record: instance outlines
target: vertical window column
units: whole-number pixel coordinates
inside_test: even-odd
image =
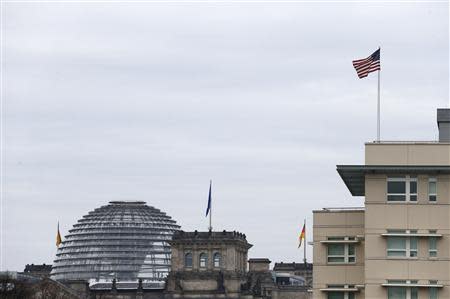
[[[193,254],[189,252],[185,254],[184,259],[184,266],[187,268],[192,268],[193,262],[192,255]]]
[[[428,200],[431,202],[436,202],[437,200],[437,179],[434,177],[430,177],[428,180]]]
[[[207,267],[208,260],[208,256],[207,253],[202,252],[199,257],[199,267],[202,269],[206,269]]]
[[[438,299],[438,289],[436,287],[433,287],[429,288],[429,299]],[[437,281],[435,280],[431,280],[429,281],[430,285],[436,285],[437,283]]]
[[[429,250],[429,257],[437,257],[437,237],[433,236],[430,236],[428,240]],[[430,234],[435,234],[438,232],[435,230],[429,230]]]

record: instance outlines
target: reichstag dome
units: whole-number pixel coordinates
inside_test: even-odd
[[[140,279],[149,282],[162,283],[170,270],[170,246],[166,241],[171,239],[174,232],[180,228],[173,219],[163,212],[140,201],[113,201],[108,204],[90,212],[77,222],[65,237],[58,249],[51,273],[51,277],[56,280],[111,281],[115,278],[119,281],[136,281]]]

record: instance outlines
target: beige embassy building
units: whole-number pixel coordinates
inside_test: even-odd
[[[437,114],[439,134],[439,141],[427,142],[374,142],[365,144],[365,165],[338,165],[337,170],[343,181],[353,196],[365,196],[364,208],[325,209],[314,211],[313,237],[314,255],[313,290],[314,298],[341,299],[377,298],[400,299],[423,299],[450,298],[450,109],[438,109]]]

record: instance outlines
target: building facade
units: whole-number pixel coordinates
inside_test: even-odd
[[[197,232],[181,232],[174,234],[173,239],[169,243],[172,249],[172,257],[171,270],[167,282],[167,291],[175,298],[179,298],[198,297],[199,293],[203,293],[205,298],[211,298],[222,294],[228,298],[238,298],[241,291],[241,284],[245,283],[247,268],[247,257],[248,249],[253,246],[248,243],[244,234],[237,232]]]
[[[357,298],[421,299],[450,298],[450,109],[438,109],[439,140],[434,142],[377,142],[365,144],[365,165],[337,165],[337,171],[353,196],[365,196],[364,209],[326,209],[314,212],[314,298],[352,299]]]
[[[179,231],[173,235],[173,239],[169,242],[172,249],[172,256],[171,270],[167,280],[165,295],[165,299],[181,298],[186,299],[190,298],[207,299],[217,298],[268,299],[308,299],[312,296],[304,284],[281,283],[277,284],[276,273],[269,270],[271,261],[265,258],[258,258],[248,259],[248,250],[253,246],[248,243],[244,234],[237,232],[215,232],[211,231],[205,232],[187,232]]]

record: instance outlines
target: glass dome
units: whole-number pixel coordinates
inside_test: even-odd
[[[140,201],[129,202],[125,201],[113,201],[106,205],[98,208],[84,216],[76,223],[63,240],[57,251],[56,257],[52,268],[51,277],[57,280],[85,280],[110,281],[114,279],[121,281],[135,281],[140,279],[144,281],[163,282],[170,269],[170,258],[171,250],[167,240],[171,239],[174,232],[180,228],[173,219],[163,212]]]

